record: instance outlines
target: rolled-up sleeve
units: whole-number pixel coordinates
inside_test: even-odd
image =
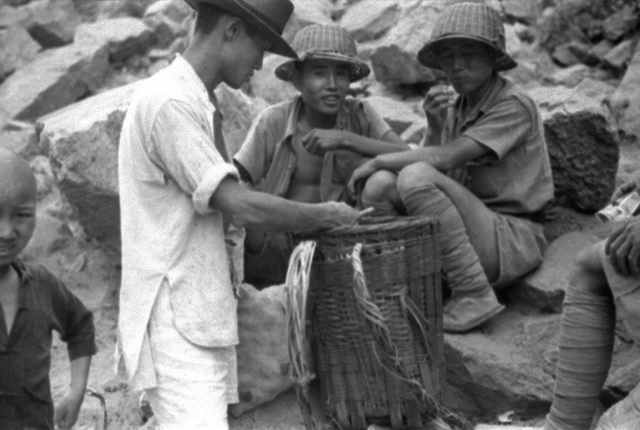
[[[195,210],[200,214],[206,214],[214,211],[209,206],[210,199],[224,178],[230,176],[239,181],[239,175],[237,169],[231,164],[226,162],[217,149],[211,137],[189,105],[182,101],[168,100],[159,110],[152,128],[148,151],[150,158],[172,179],[177,183],[184,193],[191,196]]]

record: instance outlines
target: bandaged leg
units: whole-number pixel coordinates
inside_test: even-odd
[[[597,253],[590,255],[596,259],[589,260],[589,251],[595,248],[591,248],[582,254],[577,268],[573,275],[565,298],[559,344],[559,353],[556,371],[556,383],[553,404],[546,423],[545,430],[588,430],[591,425],[599,394],[606,379],[610,367],[614,340],[615,318],[615,309],[613,299],[602,271],[597,269]]]
[[[467,234],[463,221],[457,209],[449,198],[434,183],[430,182],[427,175],[420,175],[420,169],[411,166],[400,173],[398,181],[398,189],[401,200],[409,215],[416,216],[436,216],[440,221],[440,242],[442,265],[452,291],[452,297],[444,308],[444,327],[446,331],[462,332],[477,327],[504,309],[499,303]]]

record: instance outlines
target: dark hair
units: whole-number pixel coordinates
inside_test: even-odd
[[[194,28],[196,32],[208,34],[217,26],[222,16],[229,13],[224,10],[212,5],[201,3],[199,6]]]
[[[218,24],[222,16],[227,15],[236,16],[218,7],[207,4],[200,4],[195,23],[194,31],[204,34],[209,34]],[[247,34],[249,37],[253,37],[257,35],[258,31],[246,23],[246,21],[242,20],[244,22]]]

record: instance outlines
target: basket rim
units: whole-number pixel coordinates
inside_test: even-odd
[[[310,232],[302,232],[294,234],[294,237],[299,240],[308,240],[331,237],[341,237],[359,235],[370,233],[374,233],[383,234],[391,231],[421,228],[429,225],[434,226],[439,225],[438,218],[434,216],[398,216],[396,217],[386,216],[384,217],[364,217],[360,219],[359,223],[355,225],[335,227],[327,230],[318,230]]]

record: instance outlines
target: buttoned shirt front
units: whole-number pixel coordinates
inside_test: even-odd
[[[36,265],[26,265],[19,261],[14,261],[12,266],[19,276],[20,282],[18,290],[18,306],[11,330],[7,330],[2,306],[0,306],[0,428],[5,429],[26,428],[53,429],[53,401],[51,395],[49,374],[51,365],[52,329],[56,331],[66,343],[70,360],[95,354],[96,350],[93,315],[74,294],[69,291],[65,285],[43,267]]]
[[[249,174],[257,190],[285,198],[297,163],[297,157],[292,142],[303,101],[299,95],[294,99],[270,107],[260,114],[253,124],[242,146],[234,158]],[[346,185],[354,170],[368,158],[349,150],[326,151],[323,159],[320,183],[320,196],[322,201],[347,201]],[[383,118],[365,101],[348,98],[336,119],[334,129],[350,131],[356,134],[378,140],[383,140],[391,128]]]
[[[466,164],[467,176],[464,185],[491,209],[504,214],[525,215],[540,211],[553,197],[554,191],[550,163],[544,133],[542,120],[535,102],[514,84],[496,74],[493,78],[490,88],[474,109],[469,112],[465,112],[466,97],[462,96],[457,99],[454,108],[450,109],[443,133],[442,141],[446,144],[453,142],[458,136],[465,136],[475,141],[489,150],[489,154]]]
[[[216,148],[213,116],[215,109],[210,95],[190,64],[179,55],[172,64],[146,81],[134,96],[123,123],[119,151],[119,181],[121,212],[122,258],[122,280],[118,331],[122,365],[135,390],[155,386],[147,333],[147,326],[154,303],[163,280],[168,281],[175,328],[190,342],[201,347],[222,347],[238,344],[236,303],[225,245],[223,215],[209,206],[210,199],[224,178],[231,176],[238,179],[237,170],[223,158]]]

